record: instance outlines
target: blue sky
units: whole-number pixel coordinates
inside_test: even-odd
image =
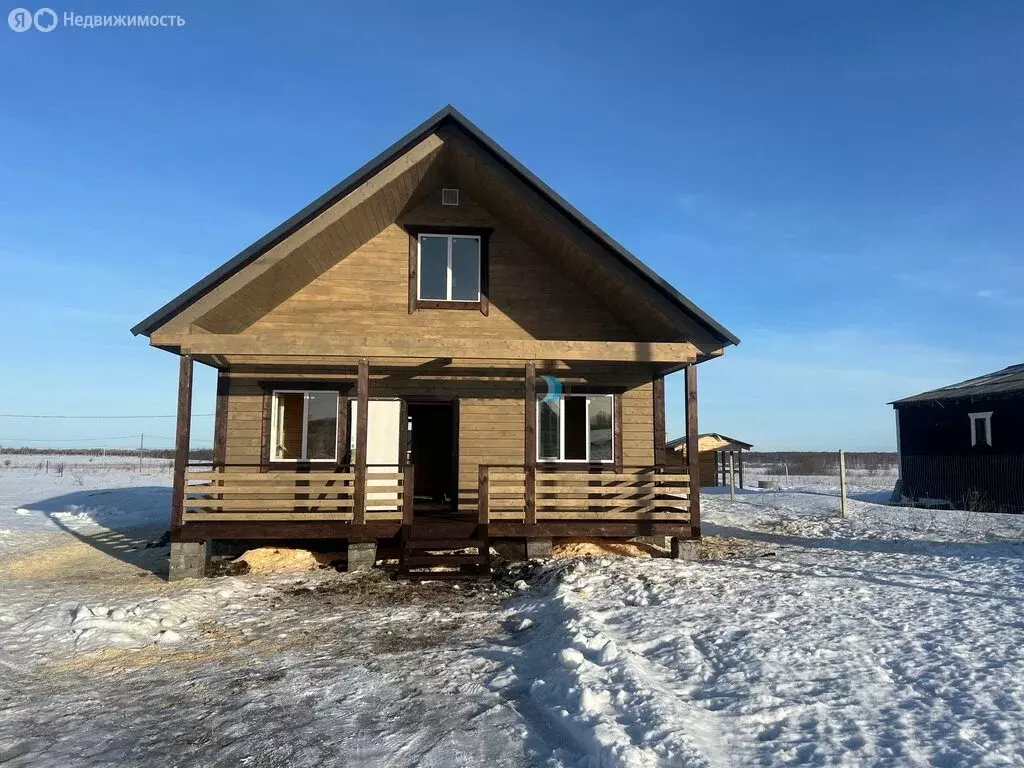
[[[181,29],[59,29],[0,34],[0,330],[0,414],[173,414],[177,359],[130,336],[129,327],[313,199],[444,104],[452,102],[527,166],[742,339],[741,346],[701,367],[701,428],[742,437],[764,449],[895,449],[891,399],[1023,361],[1019,334],[1024,315],[1022,236],[1024,6],[1018,3],[902,2],[462,3],[155,3],[78,3],[75,14],[176,13],[187,20]],[[135,444],[141,431],[168,446],[174,420],[23,421],[0,416],[0,445],[26,442]],[[682,380],[671,379],[668,393],[670,437],[682,429]],[[195,411],[213,412],[213,375],[200,368]],[[212,418],[196,418],[196,440],[210,440]]]

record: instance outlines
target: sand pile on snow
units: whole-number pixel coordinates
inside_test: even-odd
[[[274,573],[301,572],[315,570],[329,565],[342,557],[339,553],[315,553],[307,550],[270,547],[264,547],[248,551],[236,559],[235,563],[245,563],[248,567],[250,573]]]
[[[648,558],[664,556],[664,552],[650,545],[635,542],[590,538],[567,538],[554,540],[552,554],[553,558],[566,558],[586,556],[615,556]]]

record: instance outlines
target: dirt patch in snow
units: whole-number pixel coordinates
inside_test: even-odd
[[[564,538],[554,540],[552,554],[553,558],[567,558],[587,556],[614,556],[647,558],[658,557],[665,557],[668,553],[655,546],[646,543],[594,538]]]
[[[495,603],[508,594],[508,589],[493,582],[466,582],[454,585],[444,582],[431,582],[419,584],[394,581],[385,570],[373,569],[354,573],[331,574],[312,583],[300,585],[283,591],[281,603],[289,605],[306,602],[322,606],[351,603],[364,607],[393,606],[422,604],[457,604],[491,598]]]
[[[77,654],[45,663],[41,668],[42,672],[57,676],[72,672],[83,672],[91,676],[101,676],[148,668],[153,666],[177,663],[184,664],[193,664],[198,662],[214,660],[225,656],[229,648],[213,648],[200,651],[162,648],[152,646],[139,649],[109,648]]]
[[[329,566],[345,557],[343,553],[318,553],[307,550],[270,547],[263,547],[246,552],[234,561],[235,564],[244,563],[247,567],[249,573],[288,573],[310,571]]]
[[[728,537],[704,535],[701,540],[699,554],[700,558],[706,560],[715,560],[772,556],[776,554],[775,547],[766,543],[750,540]]]

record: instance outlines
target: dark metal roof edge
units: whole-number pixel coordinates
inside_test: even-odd
[[[975,397],[1008,395],[1024,392],[1024,380],[1011,382],[1011,386],[1004,388],[992,389],[999,384],[998,380],[993,381],[993,377],[998,377],[1003,374],[1009,374],[1010,370],[1021,369],[1024,364],[1016,364],[985,374],[889,402],[891,406],[920,402],[930,402],[965,399]]]
[[[739,344],[740,340],[677,290],[670,284],[562,197],[528,169],[455,108],[451,106],[451,111],[457,122],[490,151],[557,208],[561,209],[572,220],[600,244],[611,250],[658,290],[709,329],[723,341],[735,345]]]
[[[1017,395],[1024,393],[1024,383],[1020,387],[997,390],[968,391],[960,394],[942,394],[927,392],[892,401],[886,403],[894,407],[921,403],[932,403],[986,397],[996,398]]]
[[[355,189],[365,181],[406,151],[408,147],[430,132],[452,112],[452,106],[447,105],[346,178],[270,232],[259,239],[136,325],[130,330],[133,335],[148,335],[165,321],[191,304],[208,291],[257,258],[268,249],[313,219],[329,206]]]
[[[740,344],[740,339],[718,323],[635,256],[596,225],[531,172],[453,106],[448,104],[327,192],[136,325],[130,331],[135,335],[148,335],[159,326],[258,257],[268,249],[310,221],[335,202],[348,194],[399,156],[428,133],[435,131],[446,119],[451,119],[551,203],[565,214],[600,244],[608,248],[651,285],[727,344]]]

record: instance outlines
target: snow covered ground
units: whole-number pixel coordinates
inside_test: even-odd
[[[166,528],[169,474],[135,475],[121,467],[58,479],[26,467],[0,469],[0,764],[16,766],[152,765],[352,766],[772,766],[779,765],[996,766],[1024,764],[1024,543],[1024,518],[892,508],[873,503],[881,490],[868,484],[851,488],[850,516],[842,521],[832,486],[801,483],[800,490],[709,494],[704,498],[705,562],[591,558],[524,565],[495,585],[397,584],[377,574],[316,573],[233,577],[169,584],[163,578],[167,549],[144,546]]]

